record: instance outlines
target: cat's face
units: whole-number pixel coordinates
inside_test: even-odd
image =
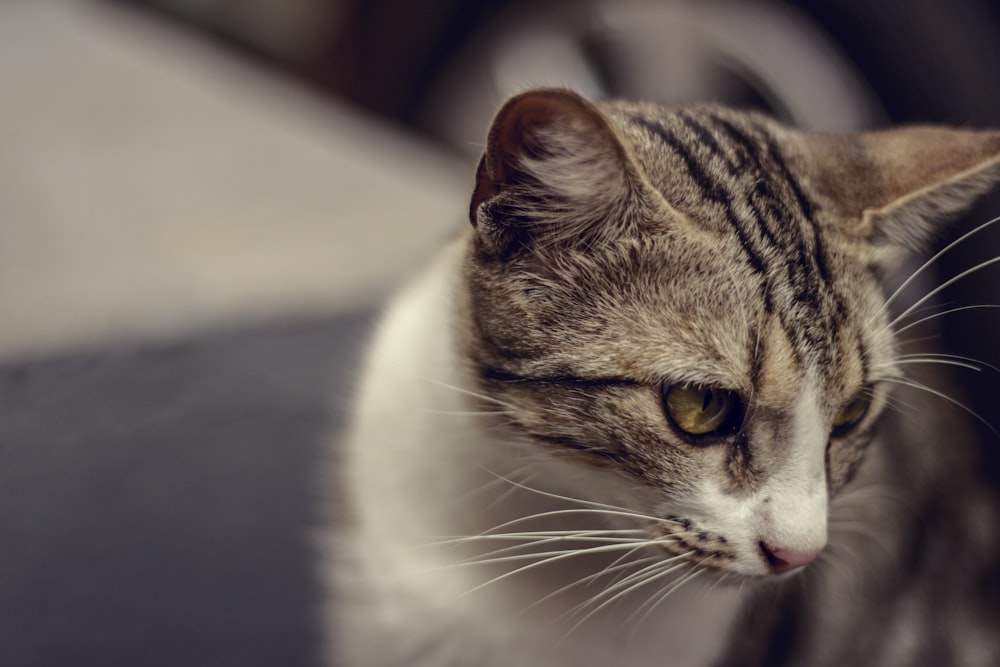
[[[487,390],[505,403],[517,429],[557,456],[574,455],[580,464],[610,468],[609,474],[624,473],[661,492],[654,506],[635,509],[676,520],[649,528],[678,536],[663,548],[748,574],[769,572],[764,550],[811,555],[825,546],[828,497],[847,481],[868,441],[885,399],[886,383],[880,381],[892,368],[892,351],[874,277],[859,271],[827,288],[839,292],[836,306],[797,326],[813,329],[809,337],[792,328],[791,304],[766,306],[761,293],[768,285],[748,269],[741,248],[727,240],[656,234],[640,241],[625,241],[582,253],[565,253],[554,268],[536,257],[512,264],[479,259],[474,264],[471,293],[478,321],[475,359]]]
[[[539,91],[516,98],[497,116],[471,208],[476,231],[466,263],[469,362],[484,391],[504,405],[510,435],[553,457],[635,488],[631,509],[657,519],[644,526],[668,555],[741,576],[781,573],[810,562],[826,545],[828,503],[852,476],[886,405],[889,380],[897,375],[893,339],[878,279],[895,240],[913,232],[892,229],[887,211],[906,218],[900,199],[929,184],[927,175],[900,186],[881,173],[876,154],[864,146],[796,134],[760,117],[711,108],[675,110],[613,102],[596,107],[562,91]],[[868,185],[871,201],[841,196],[842,184],[865,176],[883,181]]]

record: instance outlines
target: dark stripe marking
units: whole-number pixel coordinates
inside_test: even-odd
[[[539,377],[525,376],[507,372],[499,369],[486,367],[481,369],[482,376],[486,379],[499,382],[529,384],[551,384],[570,385],[580,387],[634,386],[641,385],[638,381],[627,378],[612,377],[598,378],[587,378],[569,375],[545,376]]]
[[[773,191],[761,192],[758,187],[757,194],[766,197],[767,212],[772,216],[765,215],[757,201],[752,203],[755,213],[759,215],[762,231],[766,230],[769,217],[778,222],[783,242],[778,245],[784,249],[787,283],[793,289],[794,299],[834,328],[838,326],[835,318],[824,317],[823,293],[832,296],[835,304],[840,304],[842,299],[831,290],[827,257],[820,230],[814,218],[814,208],[780,151],[774,139],[759,122],[752,125],[761,140],[761,145],[754,143],[745,132],[726,119],[711,113],[710,118],[736,143],[743,147],[754,160],[756,165],[762,172],[778,176],[788,188],[804,223],[793,225],[794,216],[785,207],[786,198],[774,196]],[[813,349],[821,349],[823,343],[812,321],[806,327],[783,319],[783,327],[793,339],[806,340]],[[769,164],[763,165],[760,159],[760,152]],[[815,273],[806,269],[807,263],[812,265]],[[812,234],[805,234],[807,228]]]
[[[767,267],[762,257],[753,246],[749,236],[739,223],[734,213],[731,198],[720,186],[709,177],[700,164],[683,144],[660,125],[638,114],[632,114],[631,119],[646,130],[659,138],[681,158],[693,180],[698,184],[706,198],[722,206],[728,220],[736,232],[739,240],[747,255],[752,269],[757,273],[763,275],[768,273]]]
[[[626,467],[626,459],[619,454],[600,447],[595,447],[579,443],[574,440],[568,438],[539,435],[530,431],[519,424],[517,424],[521,429],[531,437],[535,439],[557,447],[581,453],[606,460],[622,467]]]
[[[789,168],[786,161],[769,135],[765,132],[765,146],[769,158],[777,167],[785,181],[789,184],[801,212],[805,220],[810,226],[813,233],[812,238],[814,245],[813,259],[817,270],[825,283],[830,284],[827,258],[820,231],[814,215],[814,208],[812,203],[806,195],[798,180]]]

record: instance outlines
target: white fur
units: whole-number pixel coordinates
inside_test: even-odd
[[[725,492],[713,478],[707,478],[700,484],[697,498],[674,510],[696,519],[702,527],[725,536],[737,550],[737,557],[729,569],[747,576],[767,576],[771,569],[762,555],[759,545],[762,541],[772,549],[783,549],[799,552],[812,552],[822,550],[827,543],[828,497],[824,458],[829,434],[822,428],[826,421],[820,410],[816,384],[810,375],[804,380],[794,415],[794,437],[790,442],[777,444],[782,448],[779,465],[761,487],[749,497]]]
[[[448,536],[476,535],[512,518],[551,508],[580,508],[579,504],[561,503],[503,482],[500,478],[519,479],[526,461],[532,467],[531,487],[603,501],[624,495],[615,475],[595,472],[552,459],[547,460],[483,427],[481,417],[459,414],[469,409],[468,397],[452,386],[474,391],[459,369],[451,320],[461,253],[456,245],[434,269],[395,303],[382,325],[370,354],[355,424],[344,445],[345,491],[357,513],[356,531],[340,535],[336,550],[358,569],[327,573],[333,579],[338,631],[333,638],[338,667],[475,665],[479,667],[577,667],[638,666],[668,662],[674,667],[701,667],[711,664],[724,647],[726,631],[738,607],[735,588],[689,585],[664,600],[642,624],[624,622],[648,596],[636,595],[610,606],[584,627],[565,636],[571,625],[558,617],[597,591],[582,588],[524,613],[527,604],[591,573],[570,558],[541,577],[527,572],[470,592],[498,571],[453,565],[465,555],[462,550],[427,546]],[[430,646],[420,663],[410,662],[410,646]],[[662,591],[669,579],[646,593]]]
[[[813,376],[809,375],[805,379],[794,416],[794,438],[789,444],[789,449],[779,468],[763,486],[757,496],[768,501],[766,507],[760,507],[757,513],[758,519],[757,532],[760,539],[771,547],[801,552],[817,551],[825,547],[827,540],[828,495],[825,471],[825,454],[830,432],[823,426],[827,423],[819,407],[818,392]]]

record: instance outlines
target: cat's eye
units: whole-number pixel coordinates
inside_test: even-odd
[[[833,421],[833,431],[834,435],[840,435],[844,434],[861,422],[867,413],[872,401],[872,388],[869,386],[864,388],[842,408]]]
[[[738,427],[739,399],[735,392],[721,389],[686,385],[664,386],[663,395],[664,410],[671,421],[678,429],[688,434],[698,436],[703,435],[728,433]]]

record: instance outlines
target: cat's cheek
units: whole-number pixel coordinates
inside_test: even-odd
[[[657,508],[657,513],[664,518],[663,522],[651,530],[651,537],[661,540],[661,546],[669,557],[684,561],[698,569],[753,578],[767,576],[773,573],[761,544],[761,531],[766,528],[767,509],[762,509],[760,502],[734,496],[710,480],[702,480],[692,495],[679,502],[677,498]]]

